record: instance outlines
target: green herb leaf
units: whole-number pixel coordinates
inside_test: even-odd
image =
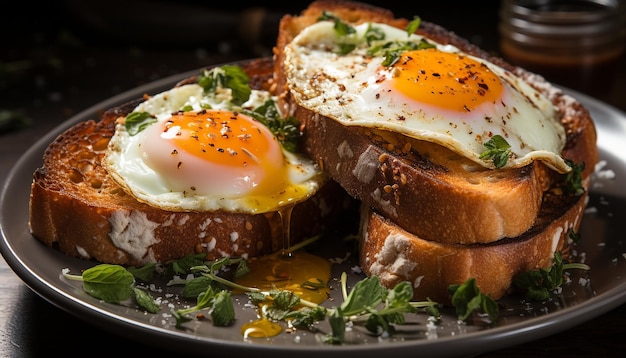
[[[340,307],[338,307],[328,316],[328,320],[331,328],[332,333],[329,334],[323,337],[323,342],[330,344],[340,344],[344,341],[345,333],[346,323],[344,319],[345,315],[342,311]]]
[[[213,304],[211,310],[211,317],[212,321],[215,326],[227,326],[231,324],[235,319],[235,313],[233,304],[231,298],[231,292],[224,290],[218,292],[215,296],[213,300]]]
[[[196,254],[194,255],[187,255],[183,257],[178,260],[171,262],[167,267],[165,271],[166,276],[172,277],[176,275],[185,275],[191,272],[191,267],[199,266],[204,264],[205,260],[206,254]]]
[[[488,296],[482,293],[477,286],[475,278],[470,278],[460,285],[452,285],[447,289],[452,296],[452,304],[455,308],[459,320],[465,321],[475,312],[481,312],[487,314],[492,322],[497,322],[498,311],[498,307],[496,302]]]
[[[258,107],[253,111],[246,110],[242,110],[242,113],[249,115],[263,124],[271,130],[278,140],[287,151],[293,152],[297,152],[298,143],[302,135],[302,134],[299,128],[299,121],[294,117],[283,118],[281,117],[275,102],[272,100],[268,100],[262,105]]]
[[[548,299],[552,291],[561,286],[563,282],[563,272],[567,269],[590,269],[587,265],[576,263],[563,263],[562,254],[559,252],[555,252],[552,265],[547,269],[542,268],[535,270],[530,270],[517,275],[514,279],[514,285],[519,289],[525,292],[525,298],[534,301],[542,301]]]
[[[160,307],[155,301],[153,297],[147,292],[134,286],[133,291],[135,295],[135,298],[139,306],[145,309],[151,313],[156,313],[160,311]]]
[[[492,160],[495,167],[497,168],[501,168],[505,166],[509,159],[511,154],[511,147],[508,143],[502,136],[498,135],[493,135],[484,145],[486,150],[481,153],[479,157],[481,159],[487,158]]]
[[[299,296],[290,291],[285,290],[281,290],[276,292],[272,292],[271,296],[273,297],[274,301],[274,306],[282,309],[289,310],[291,309],[300,303],[300,299]]]
[[[123,267],[118,265],[105,264],[101,264],[87,269],[82,274],[84,290],[94,297],[110,303],[119,303],[130,298],[133,293],[134,276]]]
[[[328,311],[325,307],[321,306],[314,307],[304,307],[301,309],[295,311],[291,311],[284,316],[283,319],[288,319],[294,327],[308,328],[316,322],[321,321],[325,319]]]
[[[421,18],[417,16],[415,16],[412,21],[408,24],[406,29],[407,35],[408,36],[410,36],[412,34],[414,34],[419,27],[421,23]]]
[[[144,282],[149,282],[153,280],[155,269],[156,271],[156,264],[152,263],[148,263],[140,267],[135,267],[131,266],[126,269],[136,278]]]
[[[356,314],[368,309],[376,306],[383,301],[387,294],[387,289],[381,285],[378,276],[371,276],[356,283],[345,301],[341,304],[341,310],[348,316]]]
[[[581,195],[586,191],[582,183],[582,173],[585,168],[585,163],[577,164],[570,160],[564,161],[573,169],[565,175],[565,189],[566,193],[572,195],[577,196]]]
[[[219,88],[229,88],[232,92],[232,103],[238,106],[242,104],[248,100],[252,91],[249,85],[249,77],[240,66],[232,65],[225,65],[220,67],[215,67],[209,70],[205,70],[198,78],[198,84],[203,88],[206,93],[214,93]]]
[[[384,32],[383,32],[381,28],[372,26],[373,25],[369,24],[364,36],[369,47],[373,42],[377,41],[381,41],[384,40],[386,36]]]
[[[215,288],[213,285],[213,281],[210,277],[202,275],[194,278],[186,283],[183,289],[182,295],[186,298],[196,298],[202,293],[206,291],[210,288]]]
[[[174,316],[177,321],[177,327],[188,321],[186,314],[206,309],[209,310],[212,320],[213,325],[218,326],[226,326],[232,323],[235,318],[234,307],[231,299],[231,295],[230,291],[224,290],[215,290],[210,284],[204,292],[199,293],[197,296],[197,301],[195,306],[185,309],[180,309],[175,312]]]
[[[356,31],[353,27],[344,22],[337,18],[335,19],[334,28],[335,32],[340,36],[346,36],[355,33]]]
[[[540,269],[527,271],[518,275],[514,279],[514,285],[518,288],[526,292],[525,296],[528,300],[541,301],[549,298],[551,292],[562,284],[562,274],[563,270],[562,255],[558,252],[556,252],[553,259],[553,263],[551,267],[547,269],[540,268]]]
[[[391,41],[373,46],[368,49],[367,54],[371,56],[378,56],[385,57],[382,63],[383,66],[393,66],[399,59],[402,53],[409,51],[426,49],[435,47],[436,46],[423,39],[416,43],[413,41]]]
[[[182,328],[182,324],[183,324],[192,320],[192,318],[188,317],[179,310],[177,310],[171,309],[170,312],[172,315],[176,320],[176,327],[178,328]]]
[[[323,11],[322,15],[318,17],[317,21],[334,21],[334,27],[335,33],[339,36],[346,36],[355,33],[356,31],[353,27],[348,24],[344,22],[337,16],[327,11]]]
[[[266,297],[265,293],[261,292],[246,292],[246,294],[250,300],[252,304],[257,305],[261,304],[262,302],[266,301]]]
[[[126,116],[125,123],[125,127],[129,135],[133,136],[142,131],[150,125],[157,122],[157,119],[151,114],[147,112],[131,112]]]

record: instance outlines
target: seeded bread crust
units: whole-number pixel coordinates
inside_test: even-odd
[[[283,68],[283,48],[305,27],[316,22],[323,11],[328,11],[353,24],[371,21],[382,22],[404,29],[408,23],[408,19],[396,18],[390,11],[357,2],[320,0],[314,2],[298,16],[287,15],[281,20],[278,39],[274,51],[276,86],[283,108],[300,120],[305,134],[304,149],[313,158],[352,196],[372,207],[400,227],[421,238],[447,244],[491,243],[508,237],[517,237],[531,228],[539,214],[544,193],[559,184],[564,179],[537,162],[522,168],[496,171],[483,168],[439,146],[407,138],[393,133],[346,126],[299,106],[290,95]],[[437,25],[422,20],[418,33],[444,44],[451,44],[466,52],[486,59],[518,75],[550,98],[557,108],[560,119],[566,130],[567,142],[562,154],[564,158],[586,165],[583,177],[587,178],[591,173],[598,158],[595,127],[588,111],[578,102],[547,82],[543,78],[511,65],[500,58],[494,57],[455,34]]]
[[[71,256],[110,264],[139,265],[149,262],[167,262],[191,254],[205,253],[208,260],[227,256],[248,258],[267,254],[282,249],[282,237],[279,230],[280,222],[277,213],[251,215],[222,212],[172,212],[156,208],[140,202],[124,192],[107,173],[101,164],[107,145],[115,130],[115,120],[131,111],[143,98],[106,111],[98,121],[92,120],[78,123],[57,137],[49,146],[43,155],[43,166],[34,172],[30,201],[30,229],[34,237],[49,246],[54,247]],[[291,231],[294,244],[328,229],[353,202],[334,181],[329,181],[315,196],[295,207],[292,214]],[[245,64],[256,88],[269,86],[272,70],[271,61],[265,60]],[[180,84],[195,80],[191,78]]]

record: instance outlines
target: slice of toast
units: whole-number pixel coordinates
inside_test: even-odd
[[[298,16],[287,16],[283,18],[274,55],[276,84],[285,109],[296,116],[304,125],[306,152],[321,163],[322,167],[354,197],[362,201],[359,249],[360,266],[366,274],[378,276],[385,286],[390,287],[402,281],[409,281],[414,287],[414,299],[451,303],[447,287],[475,278],[480,291],[498,300],[511,289],[514,276],[522,272],[551,266],[555,251],[567,254],[570,246],[569,234],[578,230],[585,208],[590,177],[598,160],[595,125],[586,108],[579,102],[538,76],[490,55],[467,41],[437,25],[422,21],[417,32],[439,43],[451,44],[465,52],[488,60],[517,75],[549,98],[557,109],[560,121],[567,134],[567,142],[561,156],[577,164],[584,164],[580,181],[585,190],[582,194],[572,195],[563,190],[567,176],[557,173],[537,162],[518,169],[497,170],[485,169],[442,147],[389,132],[346,126],[299,106],[290,94],[283,63],[285,57],[281,50],[305,27],[315,22],[323,12],[327,11],[351,24],[373,21],[380,22],[404,29],[409,20],[396,18],[389,11],[356,2],[319,0],[313,3]]]
[[[279,217],[276,212],[264,214],[236,214],[228,212],[171,212],[144,204],[127,194],[107,173],[101,164],[108,143],[114,132],[116,119],[130,112],[143,98],[106,111],[98,121],[92,120],[78,123],[61,134],[49,146],[43,155],[43,166],[35,171],[30,198],[30,229],[34,237],[68,255],[112,264],[139,265],[149,262],[167,262],[191,254],[205,253],[208,260],[227,256],[248,258],[268,254],[282,249],[283,242]],[[296,205],[292,213],[291,234],[294,243],[324,232],[338,219],[351,200],[334,181],[329,181],[311,199]],[[272,73],[271,60],[248,62],[245,68],[252,80],[251,86],[258,88],[267,86]],[[191,78],[180,84],[195,80]]]
[[[360,266],[365,274],[377,276],[385,287],[392,287],[403,281],[409,281],[414,287],[414,299],[419,301],[428,299],[445,304],[450,304],[449,285],[460,284],[473,277],[482,293],[488,295],[493,299],[499,299],[513,291],[512,282],[515,275],[531,270],[551,267],[554,253],[558,251],[567,257],[571,240],[570,233],[577,231],[582,220],[586,203],[586,194],[577,197],[549,194],[544,195],[544,201],[537,220],[531,229],[516,238],[506,238],[493,243],[464,245],[460,244],[447,244],[426,240],[408,232],[367,206],[362,208],[359,250]]]
[[[389,11],[358,2],[320,0],[313,3],[298,16],[286,16],[281,20],[278,39],[274,50],[276,83],[283,108],[303,123],[305,138],[305,151],[354,197],[372,207],[403,229],[424,239],[451,244],[489,243],[508,237],[517,237],[532,227],[540,211],[543,194],[562,180],[563,176],[555,174],[541,163],[535,162],[522,168],[503,170],[486,169],[437,145],[410,139],[394,133],[346,126],[298,105],[290,94],[285,73],[283,48],[305,27],[314,23],[326,10],[351,25],[371,21],[384,23],[403,29],[410,23],[407,19],[397,18]],[[541,78],[489,54],[460,37],[434,24],[423,21],[416,32],[440,43],[454,45],[464,52],[486,59],[518,75],[549,98],[554,103],[567,134],[567,144],[561,155],[577,164],[585,163],[584,178],[589,176],[598,158],[595,127],[587,110],[578,102]]]

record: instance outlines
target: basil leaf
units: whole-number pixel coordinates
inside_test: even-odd
[[[84,290],[92,296],[110,303],[118,303],[130,298],[133,292],[132,286],[134,282],[134,276],[123,267],[118,265],[105,264],[101,264],[85,270],[82,275]]]
[[[133,136],[140,132],[149,126],[157,121],[155,117],[151,114],[147,112],[132,112],[127,115],[125,122],[125,127],[128,133]]]

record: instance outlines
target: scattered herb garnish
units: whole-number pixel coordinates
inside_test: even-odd
[[[356,49],[361,40],[368,45],[367,55],[384,57],[383,66],[391,66],[396,63],[402,52],[431,48],[435,47],[435,45],[420,37],[419,41],[393,41],[383,42],[385,39],[385,32],[379,27],[374,26],[370,23],[361,39],[353,36],[356,32],[354,28],[333,14],[325,11],[318,19],[318,21],[335,21],[334,27],[335,33],[340,40],[337,43],[337,48],[333,51],[341,56],[349,53]],[[406,31],[408,36],[412,35],[419,27],[421,23],[421,19],[415,15],[413,20],[407,24]]]
[[[563,263],[561,252],[555,252],[552,266],[547,269],[530,270],[518,275],[514,278],[514,285],[521,290],[525,292],[525,299],[536,301],[541,301],[549,298],[551,292],[562,285],[563,281],[563,271],[569,269],[577,269],[588,270],[590,266],[580,263]]]
[[[204,70],[198,79],[198,84],[204,89],[205,93],[215,93],[220,88],[228,88],[231,90],[232,96],[231,102],[235,105],[240,106],[248,100],[252,91],[249,85],[249,77],[241,67],[236,65],[223,65],[225,66],[216,67],[206,70]]]
[[[337,35],[341,36],[345,36],[356,32],[354,28],[348,24],[344,22],[337,16],[327,11],[323,11],[322,15],[318,17],[317,21],[334,21],[334,29]]]
[[[156,117],[151,114],[147,112],[131,112],[126,116],[125,123],[125,127],[128,133],[133,136],[140,132],[149,126],[157,121]]]
[[[577,164],[572,161],[568,159],[564,161],[573,169],[569,172],[565,174],[565,189],[566,193],[572,195],[577,196],[581,195],[586,191],[582,183],[582,173],[585,168],[585,163]]]
[[[350,317],[357,317],[352,321],[365,321],[365,327],[372,333],[379,334],[384,332],[394,334],[393,324],[404,324],[405,313],[413,313],[418,310],[411,302],[413,295],[413,288],[407,281],[401,282],[390,290],[382,286],[377,276],[371,276],[356,283],[344,301],[330,316],[337,318],[342,317],[344,322]],[[337,319],[331,320],[332,336],[328,337],[333,344],[338,337],[342,337],[345,330],[345,324],[337,324]],[[341,276],[342,284],[346,281],[345,273]],[[341,285],[345,293],[345,284]]]
[[[493,323],[497,322],[497,320],[499,309],[497,303],[490,297],[482,293],[477,286],[475,278],[470,278],[460,285],[450,285],[448,289],[449,292],[452,296],[452,305],[454,306],[459,319],[465,322],[474,312],[487,314],[491,322]]]
[[[402,53],[407,52],[405,51],[419,50],[436,47],[424,39],[420,39],[420,42],[406,41],[392,41],[373,46],[366,53],[371,56],[378,56],[385,57],[382,63],[383,66],[393,66],[399,59]]]
[[[231,298],[231,292],[226,290],[215,291],[212,287],[208,287],[204,292],[200,293],[197,297],[197,301],[196,305],[186,309],[172,310],[170,311],[175,318],[177,323],[177,327],[181,327],[183,323],[190,321],[193,318],[186,317],[187,314],[206,309],[209,310],[213,325],[218,326],[230,326],[235,319],[234,307]]]
[[[205,316],[199,311],[208,311],[214,326],[230,326],[236,318],[229,288],[245,293],[253,305],[264,306],[263,313],[265,318],[275,321],[288,321],[292,327],[308,329],[317,322],[327,319],[332,330],[322,338],[325,343],[340,344],[344,342],[347,325],[360,325],[375,335],[394,334],[396,325],[405,323],[405,314],[416,313],[421,310],[436,320],[440,319],[439,304],[430,300],[419,302],[412,301],[414,288],[407,282],[401,282],[391,289],[384,287],[376,276],[371,276],[357,282],[349,293],[347,287],[347,274],[343,273],[340,281],[343,301],[340,305],[329,308],[302,299],[291,291],[276,289],[264,292],[256,288],[242,286],[229,279],[225,279],[220,273],[227,271],[236,278],[250,271],[245,260],[237,258],[224,258],[209,262],[204,261],[202,255],[189,255],[167,265],[167,269],[159,271],[166,275],[183,276],[193,274],[194,278],[190,280],[173,279],[168,285],[184,285],[183,297],[196,300],[196,305],[171,311],[178,327],[183,329],[183,324],[192,320],[189,314],[198,312],[198,317]],[[83,281],[85,291],[95,297],[111,303],[119,303],[133,297],[139,306],[152,313],[158,312],[160,308],[149,293],[135,286],[135,279],[150,280],[157,267],[152,263],[143,267],[126,269],[117,265],[101,264],[84,271],[82,276],[72,275],[64,269],[63,275],[69,279]],[[497,322],[499,308],[496,302],[487,295],[481,293],[473,277],[461,284],[449,286],[451,301],[459,320],[466,321],[475,313],[487,315],[492,325]],[[549,297],[550,292],[562,284],[563,271],[570,268],[589,269],[588,265],[571,263],[563,264],[560,253],[555,253],[553,266],[549,269],[532,270],[517,276],[514,283],[518,288],[525,290],[527,299],[542,300]],[[316,289],[317,284],[309,288]]]
[[[407,35],[408,36],[409,36],[415,33],[419,27],[421,23],[421,18],[417,16],[414,16],[413,20],[408,24],[406,29]]]
[[[376,41],[381,41],[385,39],[386,35],[382,30],[381,28],[372,26],[372,24],[369,24],[367,29],[365,33],[365,39],[369,47],[370,45]]]
[[[269,100],[253,111],[246,110],[242,110],[242,113],[246,114],[256,119],[269,128],[286,150],[296,153],[298,141],[302,134],[299,128],[299,121],[294,117],[282,118],[274,100]]]
[[[251,116],[269,128],[286,150],[296,152],[299,140],[302,134],[299,128],[299,121],[294,117],[282,118],[273,98],[268,100],[253,110],[238,107],[249,99],[252,91],[249,85],[249,78],[241,66],[231,65],[226,65],[208,70],[204,70],[198,78],[198,84],[203,88],[205,93],[215,93],[224,88],[231,89],[233,109]],[[126,129],[130,135],[135,135],[157,121],[155,116],[147,112],[133,112],[127,115],[125,125]],[[184,112],[194,110],[191,106],[187,105],[179,109]],[[203,108],[210,109],[211,105],[203,104]]]
[[[335,34],[343,41],[336,43],[337,47],[333,52],[343,55],[347,54],[353,51],[356,47],[356,43],[350,40],[348,36],[356,33],[355,28],[348,24],[344,22],[338,17],[333,14],[323,10],[323,14],[318,17],[317,21],[334,21],[334,27]]]
[[[508,143],[501,135],[495,135],[488,140],[488,141],[484,143],[486,150],[481,153],[479,157],[481,159],[487,158],[492,160],[495,167],[500,168],[504,167],[508,161],[511,155],[511,147]]]
[[[135,286],[135,278],[132,273],[122,266],[109,264],[101,264],[85,270],[81,275],[76,275],[70,274],[68,270],[64,270],[63,274],[65,278],[73,280],[82,281],[84,290],[93,297],[97,298],[109,303],[114,303],[118,304],[134,297],[138,305],[151,313],[159,312],[160,308],[152,298],[149,293]]]

